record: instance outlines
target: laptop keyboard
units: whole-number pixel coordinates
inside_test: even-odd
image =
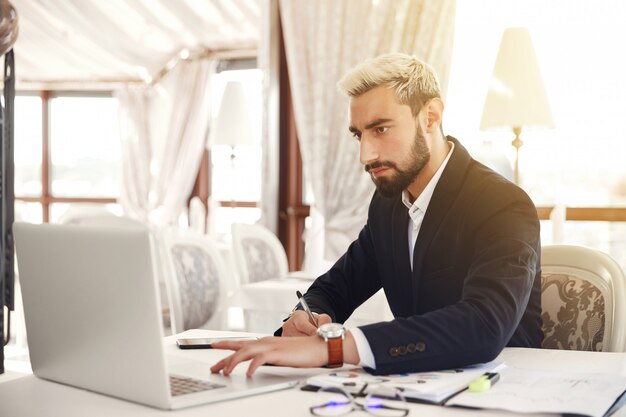
[[[226,385],[217,384],[191,378],[169,375],[171,396],[176,396],[198,392],[211,390],[226,387]]]

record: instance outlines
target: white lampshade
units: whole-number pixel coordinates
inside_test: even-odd
[[[485,102],[480,129],[501,128],[531,128],[536,127],[553,128],[554,124],[537,60],[529,32],[526,28],[508,28],[504,32],[500,45],[492,79]]]
[[[251,120],[245,91],[241,83],[236,81],[229,81],[225,87],[217,118],[212,131],[210,145],[227,145],[232,146],[249,145],[254,143],[254,138],[251,126]]]

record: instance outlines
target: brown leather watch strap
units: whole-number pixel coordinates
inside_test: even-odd
[[[328,363],[326,367],[330,368],[334,368],[343,366],[343,337],[339,337],[335,338],[327,338],[328,354]]]

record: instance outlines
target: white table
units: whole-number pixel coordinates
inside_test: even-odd
[[[305,293],[313,281],[309,279],[287,278],[263,281],[243,285],[234,291],[234,295],[229,299],[227,307],[237,307],[250,310],[273,312],[278,313],[281,318],[286,317],[297,303],[296,290]],[[383,291],[380,290],[356,310],[345,324],[348,328],[376,322],[393,320],[393,316]],[[279,320],[275,325],[276,329],[282,324]]]
[[[54,416],[75,417],[82,416],[99,417],[124,417],[163,416],[167,415],[180,416],[259,416],[286,417],[309,416],[308,406],[315,402],[315,393],[305,392],[295,388],[177,411],[163,411],[39,379],[33,375],[5,381],[0,375],[0,416],[23,417],[50,417]],[[506,348],[497,359],[513,366],[545,370],[558,370],[566,369],[574,371],[615,373],[626,375],[626,353],[600,353],[530,349],[514,349]],[[441,416],[521,416],[500,411],[470,410],[410,403],[410,416],[418,417]],[[175,336],[165,338],[166,354],[189,355],[200,361],[207,351],[179,351],[174,344]],[[185,337],[215,336],[224,332],[201,330],[192,330],[184,333]],[[626,416],[626,408],[613,415],[622,417]],[[365,416],[364,412],[356,412],[349,415],[356,417]],[[248,364],[243,364],[243,372]]]

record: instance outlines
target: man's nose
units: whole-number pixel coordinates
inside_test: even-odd
[[[379,156],[377,148],[371,139],[367,135],[363,134],[360,141],[360,160],[361,164],[365,165],[379,159]]]

